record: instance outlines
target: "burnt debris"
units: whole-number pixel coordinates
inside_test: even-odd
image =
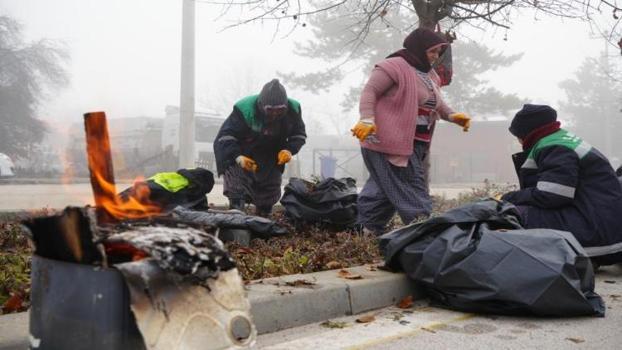
[[[126,243],[146,253],[155,260],[163,270],[175,272],[184,280],[203,285],[208,278],[215,278],[220,271],[227,271],[235,267],[235,262],[225,248],[222,242],[213,236],[200,230],[192,228],[177,228],[162,226],[140,226],[131,230],[114,234],[106,238],[106,244]]]

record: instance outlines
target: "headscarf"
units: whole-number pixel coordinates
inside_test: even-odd
[[[404,48],[395,52],[386,58],[397,57],[401,57],[405,60],[412,66],[419,70],[428,73],[432,68],[426,54],[427,51],[438,46],[443,46],[447,45],[447,41],[442,36],[435,32],[424,28],[417,28],[406,37],[403,43]]]

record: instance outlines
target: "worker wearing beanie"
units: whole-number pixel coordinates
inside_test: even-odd
[[[523,225],[527,228],[546,228],[570,231],[585,248],[587,253],[600,265],[622,262],[622,190],[614,171],[606,157],[596,149],[580,138],[561,128],[555,111],[551,106],[527,104],[515,115],[508,130],[522,143],[523,152],[512,155],[519,179],[520,190],[507,193],[501,198],[516,205],[521,213]]]
[[[247,202],[255,205],[257,215],[266,216],[270,214],[273,206],[281,197],[281,184],[284,167],[306,142],[306,133],[299,102],[288,97],[285,89],[276,78],[264,85],[259,95],[248,96],[235,103],[233,110],[218,132],[214,146],[218,175],[224,175],[224,195],[228,197],[232,209],[243,209]]]
[[[145,180],[141,181],[137,181],[130,187],[118,194],[125,202],[131,197],[138,199],[142,201],[144,195],[147,195],[148,202],[161,208],[163,212],[167,212],[178,206],[195,210],[208,210],[208,204],[206,195],[211,191],[214,185],[213,173],[207,169],[201,168],[196,168],[192,169],[180,169],[175,172],[165,172],[157,173]]]

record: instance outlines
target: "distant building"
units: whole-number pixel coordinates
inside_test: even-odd
[[[464,132],[457,126],[444,122],[438,124],[431,147],[431,183],[480,183],[487,179],[493,182],[503,183],[508,182],[516,182],[517,178],[511,158],[512,154],[520,151],[521,147],[516,138],[508,132],[509,120],[499,121],[473,121],[469,132]]]
[[[123,177],[148,176],[159,171],[174,171],[178,168],[179,130],[179,108],[174,106],[166,106],[164,118],[149,117],[117,118],[108,118],[108,128],[114,169],[117,175]],[[198,111],[195,115],[195,158],[197,166],[202,166],[214,171],[213,142],[224,119],[215,113]],[[83,123],[75,123],[70,127],[69,135],[72,140],[67,149],[67,158],[74,172],[74,176],[88,176],[84,127]]]
[[[127,176],[132,177],[140,175],[147,175],[153,172],[160,171],[163,161],[163,151],[161,140],[163,120],[159,118],[148,117],[144,117],[108,119],[108,127],[114,170],[120,176]],[[74,169],[74,176],[87,176],[88,172],[84,126],[84,123],[75,123],[70,127],[69,134],[72,140],[67,149],[68,166]]]
[[[446,183],[480,183],[486,180],[499,183],[516,182],[517,178],[511,159],[512,154],[521,150],[520,146],[516,139],[507,131],[509,120],[500,121],[473,121],[471,129],[466,132],[452,124],[441,122],[437,125],[431,147],[431,183],[439,184]],[[361,158],[359,144],[354,137],[348,135],[310,135],[305,145],[296,159],[300,159],[299,172],[303,177],[309,177],[313,175],[319,176],[322,162],[321,157],[334,157],[336,162],[335,178],[347,176],[357,179],[358,184],[362,186],[368,175]]]
[[[225,120],[221,115],[215,112],[205,111],[197,111],[195,114],[195,145],[194,149],[195,155],[195,161],[197,165],[215,171],[215,158],[213,152],[213,144],[217,134],[221,126]],[[165,116],[163,125],[162,140],[161,142],[164,149],[169,149],[177,156],[179,149],[179,125],[180,117],[179,108],[175,106],[167,106],[165,109]]]

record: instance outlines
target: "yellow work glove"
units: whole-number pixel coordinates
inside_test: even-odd
[[[364,141],[370,134],[372,134],[376,132],[376,127],[374,123],[373,122],[365,121],[359,121],[351,130],[353,136],[357,137],[360,141]]]
[[[278,165],[282,165],[287,163],[291,160],[292,156],[291,152],[287,150],[281,150],[278,154],[277,159],[277,163]]]
[[[236,159],[236,163],[246,171],[256,172],[258,168],[258,166],[256,162],[252,159],[248,157],[240,155]]]
[[[449,121],[450,121],[454,123],[463,127],[463,131],[466,132],[468,131],[470,127],[470,123],[471,119],[467,114],[463,113],[453,113],[448,116]]]

